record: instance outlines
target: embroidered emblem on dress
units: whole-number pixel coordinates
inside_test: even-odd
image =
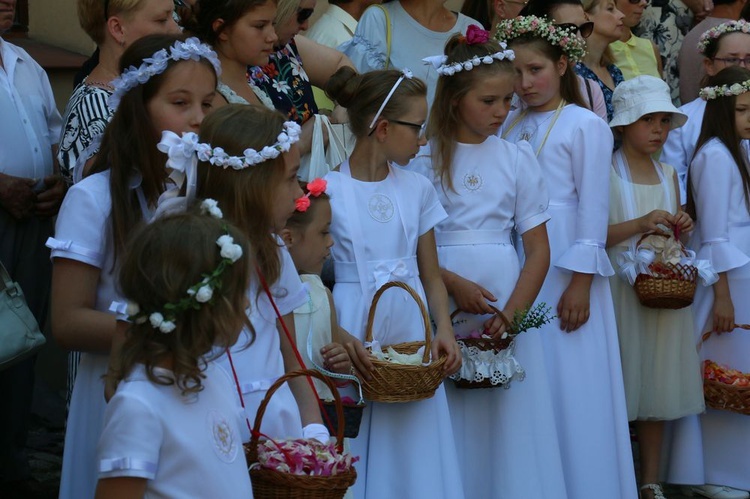
[[[209,427],[211,431],[215,450],[218,457],[223,461],[227,463],[231,463],[236,459],[238,452],[238,441],[237,437],[232,430],[225,417],[219,412],[215,410],[210,410],[207,416]]]
[[[467,173],[463,178],[463,184],[466,189],[473,192],[481,189],[483,182],[481,175],[475,172],[471,173]]]
[[[378,193],[371,196],[368,203],[368,210],[371,217],[378,222],[385,223],[391,220],[394,214],[394,206],[392,201],[388,196]]]
[[[526,126],[521,129],[519,136],[519,140],[530,142],[532,137],[533,137],[538,127]]]

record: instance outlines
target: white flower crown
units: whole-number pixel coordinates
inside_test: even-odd
[[[508,42],[527,34],[544,39],[552,45],[560,47],[564,54],[574,63],[582,61],[586,54],[586,42],[576,34],[573,28],[565,28],[557,26],[546,19],[535,16],[520,16],[513,19],[507,19],[498,23],[495,38],[498,42]]]
[[[708,87],[702,88],[699,93],[700,98],[704,100],[710,100],[722,97],[738,96],[750,91],[750,80],[739,83],[735,83],[731,85],[727,85]]]
[[[225,234],[219,237],[216,242],[220,249],[221,262],[210,274],[205,274],[202,280],[187,289],[186,294],[179,302],[166,304],[163,311],[142,311],[137,303],[128,301],[125,311],[128,315],[128,319],[137,324],[144,324],[147,320],[154,329],[166,334],[175,331],[177,316],[188,310],[197,309],[204,303],[212,303],[215,289],[220,289],[222,281],[222,276],[228,266],[238,261],[243,255],[242,247],[234,242],[232,237],[227,230]],[[205,199],[200,206],[201,213],[206,214],[222,220],[223,215],[216,201],[212,199]]]
[[[129,91],[139,85],[145,84],[152,77],[162,73],[167,69],[170,61],[187,60],[198,61],[202,58],[208,60],[212,65],[218,77],[221,73],[220,62],[216,53],[207,45],[200,42],[198,38],[192,37],[182,41],[177,41],[167,50],[161,49],[148,58],[144,59],[142,64],[138,68],[131,66],[113,81],[114,92],[109,98],[107,104],[112,111],[116,110],[123,96]]]
[[[706,31],[700,36],[697,47],[700,54],[704,54],[710,44],[723,35],[728,33],[739,32],[750,34],[750,23],[744,20],[738,20],[736,21],[730,21],[722,23]]]
[[[484,56],[475,56],[468,60],[460,62],[447,63],[448,56],[444,55],[431,56],[421,59],[428,64],[432,64],[438,74],[442,76],[452,76],[457,73],[463,71],[469,71],[483,64],[489,65],[496,61],[508,60],[511,61],[515,59],[515,54],[513,50],[507,49],[506,43],[502,42],[500,44],[502,50],[493,54],[488,54]]]

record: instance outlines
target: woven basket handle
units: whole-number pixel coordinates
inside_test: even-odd
[[[317,371],[308,369],[301,369],[286,373],[271,385],[259,406],[255,419],[249,445],[248,454],[249,462],[253,463],[258,461],[258,445],[260,437],[260,426],[267,407],[273,394],[285,383],[293,378],[301,376],[314,377],[324,382],[330,389],[334,397],[335,404],[338,421],[336,435],[337,442],[336,447],[339,452],[343,452],[344,424],[345,424],[341,399],[338,391],[333,382]]]
[[[504,313],[497,308],[490,304],[487,304],[489,308],[491,308],[494,314],[499,317],[506,326],[506,331],[507,329],[508,334],[513,334],[512,324]],[[455,318],[458,314],[462,312],[460,309],[457,309],[452,312],[450,316],[451,320]]]
[[[702,344],[706,341],[713,335],[727,334],[732,332],[732,331],[725,333],[716,333],[712,331],[708,331],[703,334],[699,343],[698,344],[698,349],[702,348]],[[733,329],[739,329],[750,330],[750,324],[735,324]]]
[[[372,332],[376,308],[379,300],[382,295],[387,289],[395,287],[401,288],[410,294],[419,307],[423,320],[425,331],[425,348],[422,363],[426,364],[430,361],[431,337],[431,331],[428,313],[426,308],[421,298],[414,289],[404,282],[398,281],[392,281],[383,285],[375,294],[372,301],[367,320],[365,342],[372,342],[373,336]]]

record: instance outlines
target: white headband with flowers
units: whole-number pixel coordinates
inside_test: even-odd
[[[750,91],[750,80],[739,83],[735,83],[731,85],[726,85],[709,87],[705,87],[700,90],[699,95],[703,100],[710,100],[722,97],[738,96]]]
[[[175,330],[178,316],[188,310],[197,309],[203,304],[213,302],[214,290],[220,289],[222,277],[228,266],[238,261],[243,255],[242,247],[236,243],[228,232],[221,236],[215,241],[220,250],[221,260],[217,267],[200,281],[187,289],[186,294],[178,303],[165,304],[163,311],[144,311],[136,302],[128,301],[124,309],[120,311],[122,303],[114,303],[110,309],[116,312],[126,313],[129,320],[137,324],[143,324],[148,321],[152,327],[162,333],[167,334]],[[201,212],[219,219],[224,217],[216,201],[212,199],[205,199],[200,206]]]
[[[161,49],[148,58],[144,59],[142,64],[138,68],[131,66],[113,81],[114,92],[109,98],[107,104],[110,109],[116,110],[123,96],[129,91],[139,85],[145,84],[152,77],[162,73],[167,69],[170,61],[189,60],[198,61],[202,58],[208,60],[212,65],[218,77],[221,73],[221,66],[216,52],[212,50],[210,46],[200,42],[198,38],[191,37],[183,41],[177,41],[168,49]]]
[[[711,43],[722,36],[729,33],[740,32],[750,34],[750,22],[743,20],[738,20],[736,21],[730,21],[722,23],[706,31],[700,36],[697,47],[700,54],[704,54]]]
[[[515,59],[515,54],[513,50],[507,49],[507,44],[501,41],[499,44],[502,50],[494,53],[481,56],[477,55],[463,62],[454,62],[447,65],[448,55],[443,55],[431,56],[421,59],[428,64],[432,64],[438,74],[442,76],[452,76],[457,73],[463,71],[469,71],[483,64],[487,65],[492,64],[496,61],[508,60],[511,61]],[[466,36],[458,38],[469,46],[474,45],[488,43],[491,34],[477,25],[473,24],[468,26]]]
[[[557,26],[544,18],[533,16],[520,16],[513,19],[507,19],[500,22],[497,26],[497,30],[495,34],[495,39],[500,42],[509,42],[524,35],[531,35],[545,40],[554,46],[560,47],[564,54],[574,63],[581,61],[586,56],[586,48],[585,41],[576,35],[574,28],[565,28]]]

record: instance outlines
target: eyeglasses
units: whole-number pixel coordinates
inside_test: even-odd
[[[312,15],[315,9],[311,8],[305,8],[303,9],[298,9],[297,14],[297,22],[298,24],[302,24],[306,22]]]
[[[566,23],[556,24],[557,27],[563,29],[568,30],[572,33],[579,32],[582,38],[588,38],[592,34],[594,27],[594,22],[588,21],[580,25],[580,26],[573,23]]]
[[[425,131],[426,122],[421,124],[414,123],[398,120],[393,119],[389,119],[389,121],[398,124],[409,127],[417,131],[419,137],[423,136]],[[370,136],[375,132],[374,126],[367,135]]]
[[[739,66],[750,67],[750,56],[742,58],[722,58],[716,57],[712,60],[723,62],[728,65],[735,66]]]

